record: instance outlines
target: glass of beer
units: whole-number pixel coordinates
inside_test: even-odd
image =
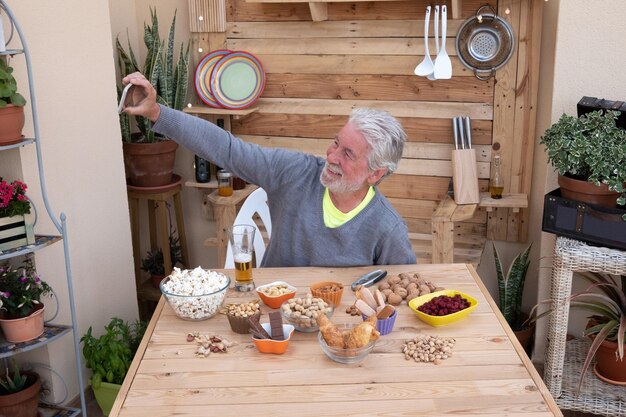
[[[253,290],[255,287],[252,275],[252,265],[254,250],[254,239],[256,228],[251,225],[233,225],[229,230],[229,242],[233,255],[235,267],[235,290],[245,292]]]

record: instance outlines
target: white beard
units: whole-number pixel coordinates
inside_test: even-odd
[[[338,178],[331,177],[331,176],[326,174],[327,170],[343,175],[342,169],[339,166],[327,163],[320,175],[320,181],[322,185],[329,189],[330,192],[343,194],[355,192],[363,187],[363,183],[365,180],[349,182],[345,180],[342,176]]]

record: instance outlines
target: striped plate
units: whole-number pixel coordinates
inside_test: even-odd
[[[210,81],[211,92],[214,98],[223,108],[230,109],[243,109],[248,107],[254,103],[262,93],[265,86],[266,79],[264,70],[259,60],[253,55],[244,51],[235,51],[221,58],[214,66],[211,74]]]
[[[210,88],[210,79],[212,71],[216,63],[222,58],[233,51],[228,50],[216,50],[204,56],[197,66],[195,72],[195,89],[200,99],[210,107],[219,108],[222,106],[215,100]]]

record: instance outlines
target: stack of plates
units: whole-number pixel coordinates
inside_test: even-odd
[[[200,99],[210,107],[235,110],[249,107],[257,100],[263,91],[266,79],[264,70],[259,60],[253,54],[243,51],[216,50],[206,55],[200,62],[196,68],[195,75],[195,88]]]

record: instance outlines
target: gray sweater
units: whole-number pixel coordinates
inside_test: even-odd
[[[261,187],[267,192],[272,225],[272,235],[261,266],[268,267],[313,266],[330,267],[416,263],[416,257],[409,242],[407,228],[403,220],[377,189],[374,199],[351,220],[336,228],[327,228],[324,223],[322,205],[324,190],[319,178],[326,160],[312,155],[275,148],[263,148],[255,144],[245,142],[211,123],[190,115],[161,106],[161,116],[153,126],[154,131],[174,139],[198,155],[230,171],[236,176]]]

